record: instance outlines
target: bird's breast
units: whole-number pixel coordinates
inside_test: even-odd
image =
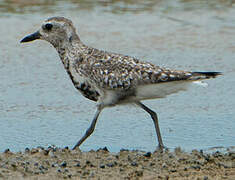
[[[86,78],[82,76],[78,73],[74,73],[71,71],[68,72],[68,73],[76,89],[77,89],[81,92],[83,96],[91,100],[96,101],[98,100],[98,98],[100,95],[93,85],[90,83],[89,82]]]
[[[98,99],[100,95],[96,90],[97,89],[93,88],[92,87],[89,83],[85,82],[79,82],[81,83],[76,83],[74,84],[77,89],[81,92],[83,96],[89,99],[94,101],[98,101]]]
[[[82,74],[80,71],[79,66],[75,63],[74,59],[68,58],[62,58],[62,61],[67,72],[75,87],[77,89],[82,93],[82,95],[91,100],[96,101],[97,101],[100,95],[98,91],[96,90],[95,86],[92,86],[92,85],[86,77],[82,75]]]

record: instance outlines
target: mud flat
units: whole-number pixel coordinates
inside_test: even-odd
[[[152,153],[150,152],[136,151],[122,150],[117,153],[110,153],[107,148],[103,148],[96,151],[92,150],[88,152],[83,152],[79,150],[71,150],[67,148],[48,147],[47,150],[41,147],[30,149],[26,148],[24,152],[20,152],[14,153],[8,150],[0,154],[0,179],[103,179],[175,179],[200,179],[204,180],[211,179],[224,179],[235,180],[235,152],[228,149],[227,152],[221,152],[217,151],[212,153],[205,153],[202,151],[193,150],[191,153],[183,152],[180,148],[176,148],[173,152],[166,150],[164,152],[156,151]]]

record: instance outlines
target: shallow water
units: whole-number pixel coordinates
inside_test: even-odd
[[[224,75],[215,79],[206,81],[210,85],[206,88],[195,87],[186,92],[172,95],[165,99],[146,101],[145,104],[158,112],[164,144],[169,148],[181,146],[183,150],[202,149],[206,150],[215,147],[226,147],[234,146],[235,134],[235,90],[235,4],[231,1],[174,0],[162,1],[134,1],[130,0],[122,1],[78,1],[37,1],[6,1],[0,1],[0,87],[0,152],[9,147],[12,151],[20,151],[27,147],[55,145],[62,147],[67,146],[72,147],[83,134],[88,127],[95,112],[95,104],[82,96],[77,92],[63,68],[56,52],[48,43],[41,41],[25,44],[18,44],[24,36],[37,30],[43,20],[52,16],[64,16],[72,19],[84,43],[94,47],[111,51],[135,56],[145,61],[170,68],[200,71],[222,71]],[[153,151],[156,147],[156,137],[152,121],[148,115],[139,108],[132,106],[106,108],[101,114],[94,133],[80,148],[85,151],[106,146],[112,151],[118,151],[123,148]]]

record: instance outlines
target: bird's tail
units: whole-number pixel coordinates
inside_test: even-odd
[[[194,80],[200,80],[214,78],[218,76],[218,75],[222,75],[222,73],[220,72],[192,72],[192,76],[191,79]]]

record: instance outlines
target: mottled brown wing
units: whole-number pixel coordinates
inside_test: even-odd
[[[123,89],[127,89],[134,88],[138,85],[148,84],[155,83],[159,83],[171,81],[188,80],[193,74],[189,72],[179,71],[174,71],[166,69],[161,68],[150,63],[146,63],[142,62],[135,58],[128,56],[111,56],[110,54],[110,58],[101,59],[98,61],[93,61],[89,60],[91,64],[83,64],[80,66],[82,74],[83,74],[88,78],[95,83],[100,87],[107,89],[116,89],[118,88]]]

